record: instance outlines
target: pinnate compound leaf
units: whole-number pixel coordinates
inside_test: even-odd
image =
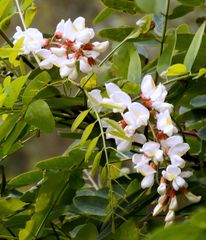
[[[53,131],[55,126],[55,122],[53,116],[47,103],[44,101],[40,99],[33,102],[29,105],[25,115],[25,121],[28,123],[37,127],[41,130],[49,133]]]

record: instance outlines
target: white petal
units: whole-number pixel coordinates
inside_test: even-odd
[[[172,165],[182,168],[184,168],[185,164],[184,158],[183,160],[180,156],[176,155],[172,155],[170,158]]]
[[[175,218],[175,212],[173,210],[169,210],[165,218],[165,221],[168,222],[173,221]]]
[[[105,85],[108,96],[110,97],[112,93],[113,94],[115,92],[122,92],[122,91],[116,84],[112,83],[106,83]]]
[[[60,69],[60,76],[63,78],[67,76],[69,76],[70,72],[71,72],[71,68],[68,67],[64,65],[64,67],[63,65]]]
[[[179,187],[183,187],[185,185],[185,181],[182,177],[178,176],[177,176],[175,180],[177,184]]]
[[[166,190],[166,183],[160,183],[159,187],[157,188],[157,192],[161,195],[165,194]]]
[[[156,170],[154,170],[151,166],[144,164],[146,165],[141,165],[138,167],[138,171],[144,176],[154,175],[155,172],[156,174]]]
[[[181,172],[180,176],[184,178],[188,178],[192,176],[194,174],[190,171],[185,171]]]
[[[85,29],[85,18],[81,17],[77,17],[79,18],[76,18],[73,22],[74,27],[79,31],[81,31]]]
[[[147,139],[146,139],[145,135],[136,133],[137,134],[134,134],[133,138],[134,142],[138,143],[143,144],[145,143]]]
[[[141,85],[141,91],[144,96],[148,98],[150,98],[152,94],[156,88],[153,80],[151,75],[146,75],[143,79]]]
[[[143,189],[151,187],[154,183],[154,174],[150,174],[152,175],[145,176],[141,182],[141,186]]]
[[[169,210],[173,210],[173,211],[177,209],[178,207],[177,198],[175,195],[173,198],[172,196],[169,206]]]
[[[97,51],[101,53],[107,50],[108,46],[109,46],[109,42],[107,41],[103,41],[105,42],[95,42],[91,45],[93,45],[93,50]]]
[[[65,56],[66,52],[66,49],[62,47],[63,48],[53,48],[55,47],[49,49],[56,55],[56,56],[61,57]]]
[[[84,73],[88,73],[92,71],[92,68],[89,64],[87,60],[87,58],[83,57],[81,57],[80,60],[80,70]]]
[[[63,33],[64,29],[65,20],[62,19],[58,24],[56,28],[56,32],[55,30],[56,34],[58,32]]]
[[[177,144],[171,148],[168,152],[169,157],[170,156],[175,155],[183,156],[190,148],[188,144],[186,143],[179,143],[181,144]]]
[[[163,207],[160,203],[159,203],[158,203],[153,210],[153,216],[157,216],[161,211],[162,213]]]
[[[192,203],[197,203],[201,200],[201,196],[197,196],[190,192],[187,192],[185,195],[186,198]]]

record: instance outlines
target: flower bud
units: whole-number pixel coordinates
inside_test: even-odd
[[[188,192],[184,194],[187,199],[192,203],[197,203],[201,200],[201,196],[197,196],[190,192]]]
[[[165,222],[169,222],[174,220],[175,218],[175,212],[173,210],[169,210],[165,218]]]
[[[173,211],[177,209],[178,207],[177,199],[175,195],[173,198],[172,196],[169,206],[169,210],[173,210]]]

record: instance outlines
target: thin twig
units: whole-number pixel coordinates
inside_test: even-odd
[[[99,188],[93,179],[90,175],[89,173],[86,169],[82,171],[84,172],[84,173],[92,185],[95,190],[98,191],[99,189]]]

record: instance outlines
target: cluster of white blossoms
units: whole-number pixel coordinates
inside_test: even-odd
[[[29,28],[24,31],[19,27],[16,28],[17,32],[13,35],[14,41],[14,45],[19,39],[23,38],[22,54],[28,54],[33,53],[41,59],[39,66],[43,69],[50,69],[54,66],[60,68],[60,74],[62,78],[67,77],[72,80],[76,79],[78,75],[78,66],[81,72],[86,73],[92,72],[97,61],[97,57],[108,48],[109,43],[108,41],[102,42],[91,42],[95,35],[94,30],[90,28],[85,27],[85,19],[82,17],[77,17],[73,22],[69,19],[66,21],[62,19],[57,26],[54,34],[51,39],[45,39],[42,33],[37,29],[33,28]]]
[[[141,85],[141,95],[140,97],[141,103],[132,101],[129,95],[122,91],[118,86],[113,83],[105,84],[107,94],[107,98],[102,97],[100,90],[94,90],[89,93],[93,103],[96,107],[96,111],[103,111],[102,107],[108,106],[113,109],[113,113],[119,113],[122,119],[119,121],[119,125],[126,138],[122,137],[121,134],[114,134],[116,130],[107,119],[103,119],[103,125],[106,129],[106,137],[114,139],[117,146],[117,151],[130,151],[132,147],[139,146],[138,152],[133,155],[132,160],[134,167],[143,177],[140,185],[143,189],[152,187],[156,179],[160,177],[160,183],[156,191],[161,195],[152,215],[156,216],[159,212],[168,210],[165,219],[167,225],[172,223],[175,217],[175,211],[178,207],[177,194],[184,194],[187,199],[193,203],[199,202],[202,197],[193,194],[187,189],[188,185],[184,179],[192,175],[192,171],[183,171],[186,165],[186,161],[182,158],[189,149],[189,145],[183,141],[182,136],[178,135],[178,130],[172,120],[170,114],[174,106],[165,102],[167,91],[163,84],[155,85],[151,75],[146,75],[143,79]],[[143,134],[147,125],[152,132],[147,137]],[[88,102],[89,106],[92,103]]]

